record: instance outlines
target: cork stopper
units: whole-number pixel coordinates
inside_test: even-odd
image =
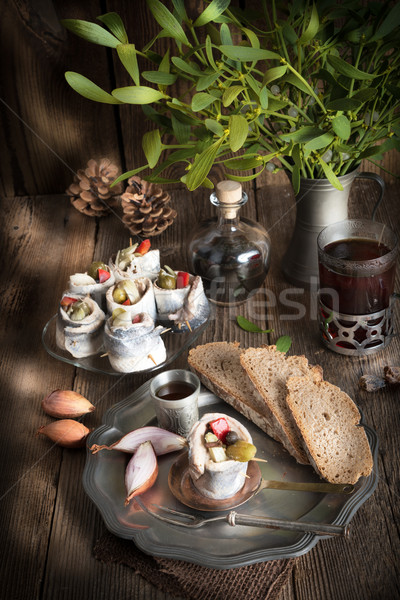
[[[224,205],[235,205],[239,204],[242,198],[242,187],[240,183],[235,181],[228,180],[224,180],[217,183],[216,188],[216,195],[220,203]],[[237,208],[234,209],[224,208],[224,216],[229,219],[234,219],[237,213]]]
[[[242,195],[242,187],[240,183],[235,181],[228,180],[224,180],[217,183],[216,188],[216,194],[220,203],[227,204],[237,204],[241,201]]]

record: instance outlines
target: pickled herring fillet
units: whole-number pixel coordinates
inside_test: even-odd
[[[105,320],[105,314],[94,300],[90,296],[86,296],[66,292],[63,296],[63,299],[66,295],[69,299],[76,299],[77,302],[82,301],[86,303],[89,308],[90,313],[81,320],[73,320],[66,310],[60,305],[57,317],[56,332],[56,343],[58,347],[69,352],[74,358],[83,358],[97,354],[101,349],[103,345],[103,328]]]
[[[154,321],[157,315],[154,293],[152,282],[146,277],[142,277],[134,280],[133,282],[138,290],[140,298],[137,302],[128,306],[122,306],[132,317],[141,313],[147,313]],[[111,315],[116,308],[121,308],[122,305],[114,301],[113,294],[116,285],[107,290],[106,296],[107,310]]]
[[[199,276],[189,275],[189,283],[186,287],[177,289],[164,289],[158,286],[156,281],[153,284],[158,315],[158,319],[164,323],[173,322],[175,326],[183,331],[189,329],[188,324],[193,331],[208,319],[210,312],[210,307],[204,291],[202,280]]]
[[[204,436],[207,430],[207,423],[220,418],[225,418],[229,425],[231,431],[235,431],[240,439],[248,443],[252,443],[251,435],[245,427],[236,419],[220,413],[208,413],[195,423],[188,435],[189,451],[189,471],[193,484],[202,495],[214,499],[225,499],[233,496],[243,487],[248,463],[228,459],[221,462],[213,462],[209,452],[204,443]]]
[[[146,277],[153,281],[157,278],[160,267],[160,254],[159,250],[151,250],[141,256],[135,256],[134,251],[128,252],[129,248],[119,251],[116,256],[114,255],[110,258],[109,263],[110,268],[114,271],[116,282],[126,279],[135,279],[139,277]],[[131,248],[137,249],[133,245]]]
[[[146,370],[166,361],[166,352],[163,340],[160,335],[164,328],[161,326],[155,327],[154,321],[147,313],[139,313],[140,321],[129,325],[115,326],[111,316],[106,322],[104,332],[104,338],[105,346],[111,366],[117,371],[126,373]]]
[[[115,279],[113,271],[111,270],[109,278],[102,283],[98,283],[86,273],[77,273],[70,276],[68,286],[68,291],[72,293],[86,296],[89,295],[98,305],[104,312],[106,309],[106,293],[109,288],[115,284]]]

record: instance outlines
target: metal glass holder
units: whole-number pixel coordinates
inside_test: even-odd
[[[392,302],[387,309],[365,315],[349,315],[337,312],[325,306],[319,297],[318,319],[323,342],[325,346],[334,352],[349,356],[363,356],[373,354],[388,346],[394,334]]]

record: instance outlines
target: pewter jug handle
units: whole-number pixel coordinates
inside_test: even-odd
[[[378,175],[372,172],[362,172],[358,174],[357,173],[356,178],[360,178],[369,179],[375,181],[380,187],[380,192],[379,197],[374,206],[372,213],[372,220],[375,220],[376,213],[379,206],[383,198],[384,193],[385,189],[385,183],[383,179]]]

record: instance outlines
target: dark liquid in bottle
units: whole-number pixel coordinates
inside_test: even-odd
[[[163,385],[157,390],[156,395],[160,398],[164,400],[179,400],[187,397],[191,395],[195,390],[194,386],[188,383],[184,382],[174,381]]]
[[[261,287],[266,277],[269,265],[265,263],[259,249],[244,240],[236,239],[234,243],[229,244],[224,240],[215,240],[213,244],[207,247],[199,248],[191,256],[194,272],[202,277],[206,295],[210,300],[219,305],[238,304],[244,302]]]
[[[369,274],[367,268],[365,274],[360,273],[360,269],[352,268],[351,261],[378,260],[390,252],[389,248],[375,240],[357,238],[337,241],[327,245],[323,250],[329,255],[336,258],[349,261],[346,265],[346,269],[342,272],[332,270],[321,264],[319,265],[320,277],[321,300],[327,307],[344,314],[355,315],[371,314],[389,307],[390,297],[394,290],[395,264],[389,265],[387,269],[378,274]],[[333,290],[334,294],[328,291]]]

